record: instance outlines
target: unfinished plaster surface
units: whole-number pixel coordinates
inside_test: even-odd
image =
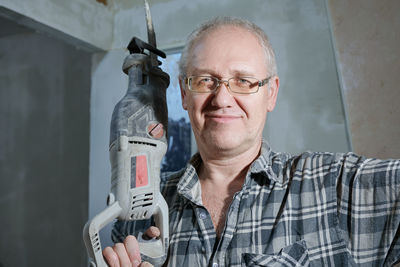
[[[19,24],[23,25],[61,39],[65,41],[89,50],[107,50],[111,48],[113,36],[113,11],[105,5],[94,0],[75,0],[71,1],[55,0],[36,0],[32,1],[18,0],[0,0],[0,15]]]
[[[336,43],[339,67],[343,82],[343,89],[345,97],[351,131],[351,135],[354,151],[366,156],[384,158],[400,158],[400,153],[400,107],[399,103],[400,99],[400,36],[399,32],[400,26],[400,2],[396,0],[381,1],[367,0],[348,1],[344,0],[330,0],[329,3]]]
[[[2,215],[0,222],[0,265],[5,267],[14,266],[22,267],[35,266],[86,266],[86,253],[82,239],[82,228],[88,217],[88,196],[89,133],[90,61],[90,55],[51,38],[35,33],[30,30],[0,18],[0,25],[5,27],[0,32],[0,125],[0,210]]]

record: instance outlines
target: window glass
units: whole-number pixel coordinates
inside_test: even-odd
[[[162,163],[161,170],[162,172],[169,171],[174,171],[182,169],[186,164],[190,157],[191,153],[191,128],[187,112],[182,108],[180,91],[178,77],[179,73],[178,68],[178,63],[181,53],[176,53],[174,54],[169,54],[166,59],[161,59],[162,64],[161,68],[170,75],[170,84],[167,90],[168,121],[168,149]]]

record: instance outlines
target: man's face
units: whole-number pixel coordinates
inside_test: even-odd
[[[265,121],[268,112],[274,109],[279,83],[278,77],[273,77],[268,84],[261,87],[257,93],[245,95],[240,95],[230,92],[224,83],[213,93],[195,93],[190,91],[181,83],[182,100],[183,108],[188,111],[194,133],[199,150],[216,156],[221,154],[242,153],[254,145],[259,146],[261,141]],[[194,46],[189,55],[188,60],[187,76],[200,75],[213,76],[223,80],[233,77],[254,77],[260,80],[267,78],[268,74],[264,52],[256,36],[244,29],[232,26],[223,26],[205,34]]]

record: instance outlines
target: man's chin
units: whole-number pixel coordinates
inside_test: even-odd
[[[237,135],[233,137],[232,137],[228,135],[224,135],[224,136],[220,135],[215,137],[210,137],[206,139],[207,145],[207,147],[212,148],[213,151],[214,149],[216,153],[227,153],[234,152],[240,149],[240,147],[244,145],[247,142],[244,142],[243,138],[238,138],[238,136]]]

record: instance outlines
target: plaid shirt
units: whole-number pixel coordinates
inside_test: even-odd
[[[210,215],[202,203],[200,185],[196,170],[201,162],[200,155],[195,155],[185,169],[171,176],[162,186],[162,192],[169,206],[170,224],[170,238],[168,266],[372,266],[391,266],[400,259],[400,160],[367,159],[353,154],[314,153],[306,152],[298,156],[272,152],[264,141],[260,156],[250,167],[241,191],[235,194],[227,214],[225,226],[220,239],[216,239],[216,234]],[[121,242],[126,235],[134,233],[136,222],[116,222],[112,234],[114,242]]]

